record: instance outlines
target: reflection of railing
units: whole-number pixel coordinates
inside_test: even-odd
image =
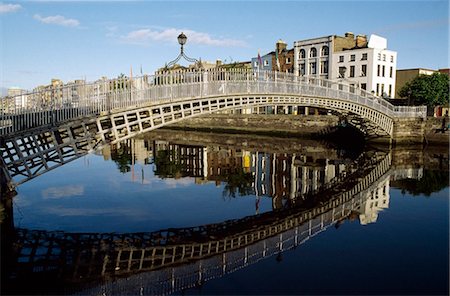
[[[74,85],[55,87],[50,91],[46,90],[21,94],[20,101],[26,102],[23,106],[15,104],[19,97],[3,98],[0,107],[0,119],[2,123],[0,130],[1,135],[9,134],[21,129],[52,124],[74,118],[125,109],[145,106],[150,104],[163,103],[186,99],[248,94],[288,94],[335,99],[364,106],[391,117],[426,117],[426,107],[398,107],[361,89],[356,89],[350,86],[323,79],[299,77],[288,73],[265,71],[212,69],[207,71],[200,71],[166,72],[150,76],[110,80],[106,80],[76,85],[77,91],[73,91]]]
[[[307,206],[301,203],[288,209],[221,223],[182,229],[170,229],[151,233],[119,234],[79,234],[73,233],[17,230],[17,239],[14,243],[17,261],[14,273],[21,280],[40,272],[57,272],[61,280],[71,283],[114,276],[128,276],[136,272],[149,271],[167,267],[174,267],[187,279],[178,289],[192,285],[192,281],[201,281],[214,276],[221,267],[226,272],[239,268],[277,249],[273,247],[274,241],[278,240],[278,252],[287,249],[281,243],[297,245],[345,216],[358,207],[367,196],[366,192],[374,190],[387,179],[391,161],[389,153],[374,167],[363,166],[359,172],[348,175],[346,182],[335,186],[342,189],[334,189],[332,193],[325,191],[312,198],[313,203]],[[175,266],[186,263],[223,254],[228,259],[219,265],[201,267],[199,278],[192,275],[192,263],[185,273],[182,267]],[[245,256],[230,261],[234,256]],[[169,291],[164,290],[156,293],[164,293]],[[207,262],[217,262],[212,259]],[[205,274],[202,270],[210,272]]]

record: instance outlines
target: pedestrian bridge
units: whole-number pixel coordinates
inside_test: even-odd
[[[394,106],[387,101],[352,85],[318,78],[300,77],[287,73],[238,69],[214,69],[198,71],[162,72],[151,76],[109,80],[101,80],[91,83],[75,83],[60,87],[47,88],[40,91],[3,99],[1,104],[0,133],[2,137],[13,137],[17,132],[33,128],[44,129],[70,120],[74,121],[74,128],[84,133],[97,134],[103,142],[115,143],[142,133],[179,121],[204,114],[234,109],[250,109],[258,111],[260,107],[275,106],[291,106],[295,108],[300,106],[322,108],[337,112],[348,118],[348,122],[360,129],[367,135],[392,137],[395,118],[426,118],[426,106],[416,107]]]

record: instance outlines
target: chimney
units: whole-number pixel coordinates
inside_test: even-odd
[[[346,38],[349,39],[354,39],[354,33],[350,32],[346,32],[345,35]]]
[[[279,39],[276,44],[276,50],[279,54],[280,53],[287,48],[287,43],[280,39]]]
[[[356,38],[356,47],[361,48],[367,47],[367,36],[365,35],[357,35]]]

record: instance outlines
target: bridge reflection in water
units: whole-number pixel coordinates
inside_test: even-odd
[[[331,162],[314,162],[306,155],[281,155],[253,152],[243,156],[241,151],[239,167],[250,173],[253,193],[272,196],[274,211],[234,220],[188,228],[168,229],[146,233],[119,234],[115,233],[70,233],[58,231],[36,231],[24,229],[8,229],[11,235],[6,248],[11,251],[8,258],[10,264],[7,282],[9,289],[16,291],[47,291],[53,289],[58,293],[105,294],[166,294],[192,287],[257,262],[262,259],[296,247],[333,225],[338,225],[346,219],[354,219],[358,216],[362,224],[375,221],[379,210],[388,206],[389,198],[389,182],[392,175],[405,173],[392,170],[390,152],[365,152],[355,160],[344,163],[336,163],[334,174],[326,173],[326,168]],[[224,166],[220,161],[220,151],[212,152],[201,146],[174,145],[169,142],[153,141],[153,149],[156,172],[169,178],[188,175],[218,182],[226,175],[233,172],[233,165]],[[165,162],[157,162],[160,157],[167,157],[178,170],[165,170],[160,166]],[[246,163],[246,155],[251,163]],[[113,147],[111,157],[115,153]]]

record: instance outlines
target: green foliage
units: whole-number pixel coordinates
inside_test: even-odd
[[[227,177],[226,184],[224,187],[223,196],[227,196],[231,198],[235,198],[237,192],[241,196],[249,195],[253,194],[253,188],[252,186],[253,178],[251,173],[246,173],[242,170],[236,171],[238,172],[230,173]]]
[[[117,167],[121,173],[126,173],[131,171],[131,166],[132,160],[131,149],[130,147],[126,145],[122,145],[122,146],[118,148],[111,151],[111,159],[115,162],[116,162]]]
[[[411,81],[405,84],[399,91],[399,95],[402,97],[411,99],[411,104],[418,105],[426,105],[432,107],[439,105],[447,105],[449,102],[449,76],[445,74],[439,73],[434,73],[431,75],[420,75]]]
[[[424,170],[423,177],[419,180],[413,180],[409,179],[403,180],[397,182],[396,186],[402,189],[402,193],[408,192],[409,194],[416,195],[424,194],[426,196],[430,196],[434,192],[438,192],[445,188],[449,186],[449,171],[428,170]]]
[[[179,178],[184,175],[183,171],[185,171],[185,166],[179,163],[176,158],[175,151],[165,150],[159,150],[154,160],[155,168],[155,174],[162,178]]]

